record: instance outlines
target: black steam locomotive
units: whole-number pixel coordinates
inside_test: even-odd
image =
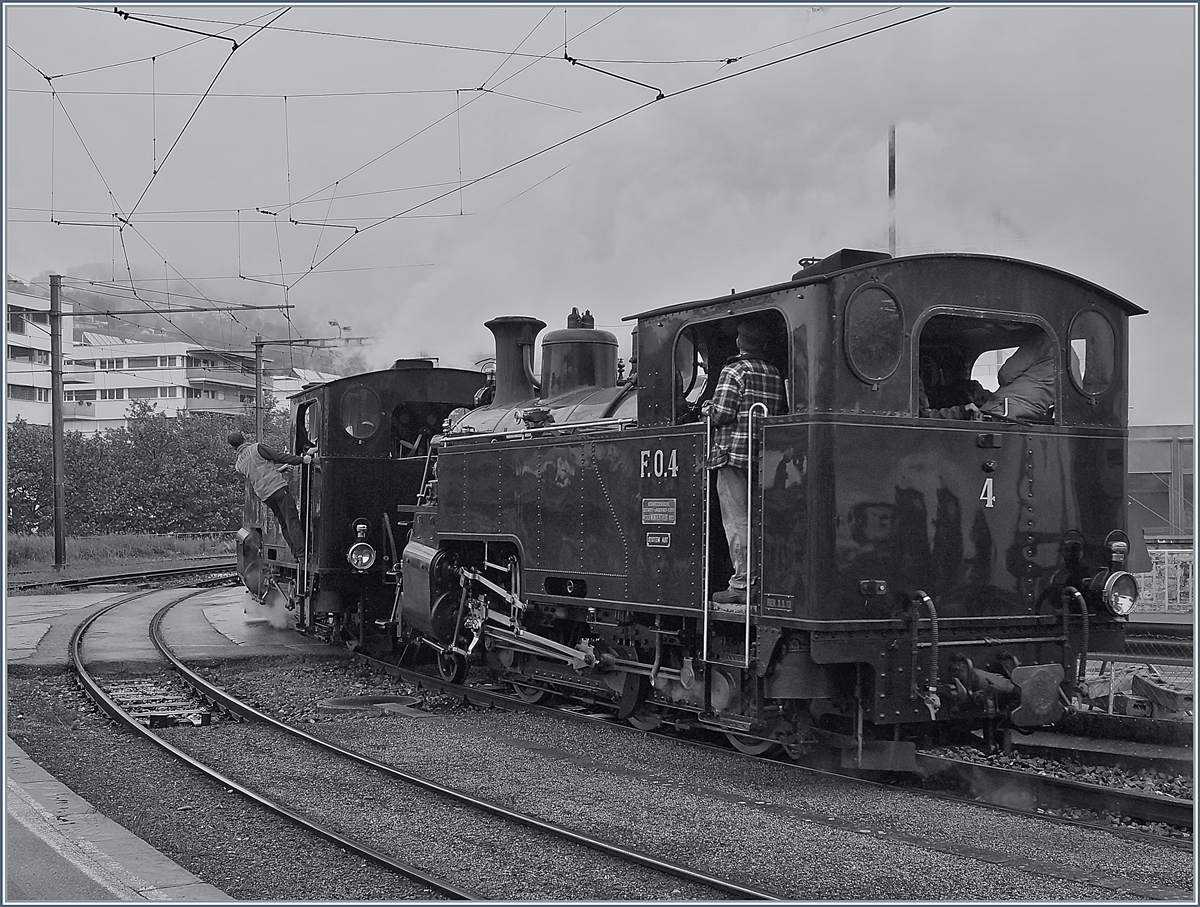
[[[543,336],[540,381],[532,362],[540,320],[505,316],[487,323],[496,338],[496,372],[490,400],[453,416],[420,465],[420,488],[357,480],[365,532],[394,538],[401,562],[385,574],[400,585],[390,614],[360,603],[358,627],[373,619],[435,651],[444,677],[461,679],[471,664],[488,665],[530,702],[555,693],[606,706],[641,728],[667,723],[715,730],[747,752],[831,745],[857,766],[909,768],[916,739],[983,727],[989,743],[1004,729],[1053,725],[1068,708],[1088,651],[1121,646],[1125,618],[1137,600],[1137,547],[1125,533],[1128,317],[1144,310],[1078,277],[1030,263],[981,255],[940,254],[904,257],[844,250],[769,288],[662,308],[636,316],[634,372],[619,380],[616,338],[573,313],[567,328]],[[746,604],[726,606],[711,601],[732,571],[707,457],[713,430],[701,412],[735,346],[736,324],[749,315],[773,328],[767,356],[784,377],[788,406],[785,415],[752,414],[748,537],[750,588]],[[1033,415],[1008,402],[993,373],[1013,353],[1036,345],[1049,350],[1045,406]],[[941,388],[976,379],[990,402],[978,408],[936,409]],[[325,606],[315,597],[305,607],[319,616]]]
[[[308,388],[291,398],[291,449],[297,453],[317,452],[313,464],[289,468],[289,478],[306,532],[303,556],[293,558],[274,515],[249,491],[236,544],[239,573],[245,586],[264,604],[292,608],[298,627],[314,636],[363,648],[386,650],[392,647],[391,619],[397,604],[400,557],[431,461],[428,455],[432,442],[453,410],[475,405],[489,378],[479,371],[435,367],[430,359],[401,359],[389,369],[357,375]]]

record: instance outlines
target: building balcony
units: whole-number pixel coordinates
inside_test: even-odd
[[[72,385],[83,384],[91,385],[95,383],[95,369],[91,366],[85,366],[72,363],[69,365],[64,365],[62,373],[63,383]]]
[[[195,386],[204,384],[230,386],[241,388],[255,388],[256,380],[254,375],[231,369],[219,369],[188,367],[186,371],[188,381]]]
[[[95,402],[87,401],[82,402],[72,401],[66,401],[63,405],[63,416],[64,420],[92,420],[97,419]]]
[[[245,412],[247,404],[244,404],[237,400],[223,400],[200,398],[188,398],[186,402],[186,410],[193,412],[200,412],[224,414],[241,414]]]

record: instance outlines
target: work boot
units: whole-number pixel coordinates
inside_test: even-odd
[[[731,588],[712,595],[712,602],[720,604],[745,604],[747,600],[746,597],[746,591]]]

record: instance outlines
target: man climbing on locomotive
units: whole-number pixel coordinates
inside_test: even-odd
[[[712,601],[722,604],[746,603],[748,594],[747,504],[749,498],[750,467],[749,444],[749,410],[756,403],[765,404],[768,415],[782,415],[787,409],[783,380],[777,368],[765,358],[769,329],[761,322],[748,318],[739,322],[736,339],[738,354],[727,362],[721,371],[712,400],[704,404],[702,412],[711,419],[714,430],[712,453],[707,467],[716,470],[717,493],[734,571],[727,589],[713,594]]]
[[[235,469],[247,478],[256,496],[268,506],[277,518],[283,535],[294,558],[300,559],[304,550],[304,535],[296,502],[290,490],[287,479],[276,464],[291,465],[306,464],[312,462],[312,454],[307,454],[302,457],[278,451],[264,444],[246,440],[242,433],[234,431],[228,435],[227,441],[236,450]]]

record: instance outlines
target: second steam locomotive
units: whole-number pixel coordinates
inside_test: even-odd
[[[296,604],[300,625],[370,646],[416,642],[435,653],[444,678],[462,679],[471,665],[487,666],[530,702],[553,693],[590,701],[645,729],[665,723],[714,730],[748,753],[829,745],[863,768],[907,768],[919,740],[981,728],[990,746],[1002,730],[1053,725],[1069,708],[1089,650],[1118,648],[1139,588],[1130,571],[1140,553],[1125,531],[1128,318],[1144,310],[1086,280],[1033,263],[983,255],[942,254],[901,257],[845,249],[774,286],[637,314],[629,379],[618,376],[617,339],[581,315],[541,337],[541,368],[534,369],[534,349],[544,322],[514,315],[488,321],[497,343],[494,383],[470,372],[430,368],[418,394],[386,371],[333,382],[293,401],[297,426],[316,405],[329,438],[300,492],[314,546],[309,563],[266,566],[254,591],[275,588]],[[717,605],[732,568],[708,460],[713,429],[701,409],[735,349],[736,325],[749,316],[771,328],[767,357],[785,379],[787,412],[752,415],[748,529],[750,586],[746,604]],[[994,373],[1010,355],[1035,346],[1050,350],[1043,409],[1034,416],[1006,398]],[[400,403],[421,408],[430,437],[414,458],[367,448],[346,417],[348,405],[385,438],[399,431]],[[967,420],[960,410],[935,409],[938,390],[972,377],[995,402]],[[414,399],[373,402],[362,390],[377,383]]]

